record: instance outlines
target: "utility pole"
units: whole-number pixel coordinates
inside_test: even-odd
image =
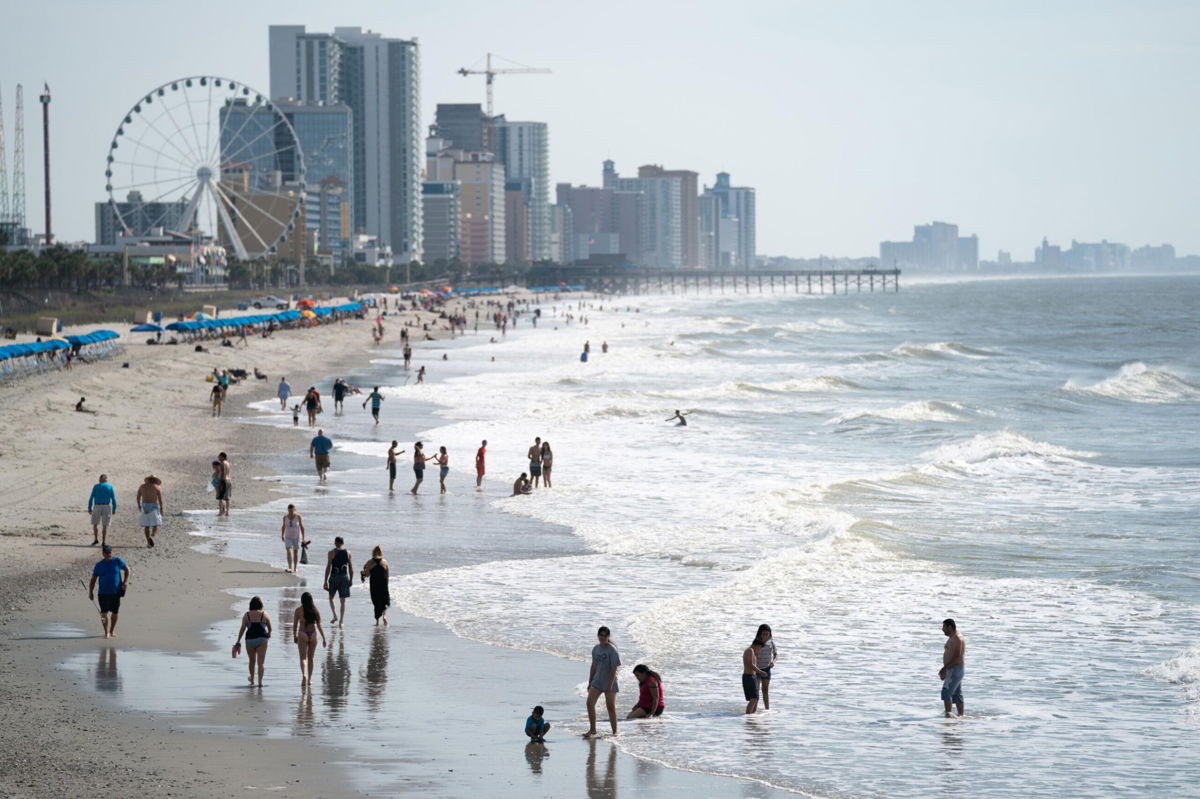
[[[50,158],[49,119],[49,106],[51,99],[49,87],[45,84],[44,92],[39,96],[43,108],[44,168],[45,218],[45,243],[48,247],[52,243],[51,210]]]

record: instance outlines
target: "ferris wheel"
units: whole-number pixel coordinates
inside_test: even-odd
[[[109,203],[121,228],[129,235],[147,235],[159,228],[198,242],[227,248],[241,260],[273,255],[289,237],[294,236],[304,208],[304,158],[294,128],[285,114],[268,98],[243,83],[214,76],[194,76],[171,81],[148,92],[124,115],[110,143],[105,172]]]

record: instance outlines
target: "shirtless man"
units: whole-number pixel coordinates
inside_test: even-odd
[[[744,650],[743,657],[743,670],[742,681],[745,699],[747,700],[746,713],[748,715],[756,713],[759,700],[759,679],[768,674],[757,666],[757,654],[762,650],[764,645],[762,640],[755,638],[751,646]]]
[[[666,420],[664,420],[668,422],[678,420],[676,426],[688,426],[685,418],[686,414],[682,414],[677,408],[674,415]]]
[[[532,490],[526,473],[521,473],[521,474],[514,483],[512,497],[521,494],[529,494]]]
[[[219,479],[216,488],[216,497],[218,501],[218,516],[229,516],[232,487],[232,475],[231,464],[225,452],[219,452],[218,459],[220,466],[218,472]]]
[[[537,487],[540,484],[542,468],[541,441],[540,437],[535,437],[535,442],[529,449],[527,453],[530,469],[529,473],[533,487]]]
[[[964,715],[964,703],[961,686],[965,670],[965,637],[958,633],[955,620],[948,618],[942,623],[942,631],[948,639],[945,645],[943,657],[943,666],[939,672],[939,678],[943,680],[941,694],[944,705],[944,711],[947,718],[951,717],[951,703],[955,705],[959,716]]]

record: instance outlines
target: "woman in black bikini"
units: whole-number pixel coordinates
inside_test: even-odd
[[[272,622],[263,608],[263,603],[260,597],[255,596],[250,600],[249,611],[243,614],[241,626],[238,635],[237,644],[241,645],[244,634],[249,665],[248,682],[253,686],[255,679],[255,673],[257,668],[257,683],[260,688],[263,683],[263,676],[265,665],[265,657],[272,629]]]
[[[304,592],[301,596],[301,606],[296,609],[293,620],[293,638],[298,648],[302,678],[302,687],[311,684],[316,645],[316,635],[320,634],[322,646],[327,646],[325,634],[321,625],[320,616],[310,592]]]

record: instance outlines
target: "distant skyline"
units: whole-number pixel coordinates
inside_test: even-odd
[[[1119,241],[1132,246],[1172,242],[1180,254],[1200,253],[1193,201],[1200,178],[1200,150],[1193,141],[1200,126],[1200,4],[1185,2],[813,2],[772,0],[736,7],[723,3],[609,2],[602,11],[533,0],[458,3],[374,2],[251,4],[214,0],[182,24],[156,2],[24,4],[10,19],[0,52],[0,80],[11,182],[14,86],[25,87],[26,214],[34,233],[42,230],[41,118],[37,95],[50,84],[55,237],[65,241],[93,238],[93,203],[105,199],[103,168],[108,143],[122,115],[145,92],[173,78],[196,74],[223,75],[268,92],[268,25],[295,23],[317,31],[353,25],[420,42],[422,125],[432,124],[436,103],[484,102],[483,79],[454,74],[491,51],[554,74],[499,76],[495,85],[496,111],[511,120],[549,123],[551,182],[599,185],[604,158],[631,174],[643,163],[696,171],[711,186],[720,170],[758,191],[758,253],[766,255],[872,255],[882,240],[907,240],[916,224],[942,219],[980,237],[980,258],[993,259],[1001,248],[1026,261],[1041,241]]]

